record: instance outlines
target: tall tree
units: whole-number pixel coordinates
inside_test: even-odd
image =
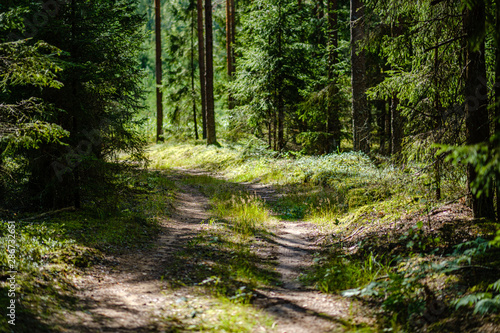
[[[464,16],[464,33],[467,37],[466,54],[467,65],[464,94],[465,98],[466,125],[467,135],[467,144],[471,145],[488,142],[490,133],[488,115],[488,97],[486,83],[485,40],[485,34],[486,30],[485,25],[486,18],[485,11],[485,4],[484,0],[474,0],[465,5]],[[483,217],[494,218],[493,200],[491,195],[482,194],[479,197],[471,194],[471,183],[475,181],[478,175],[474,166],[470,164],[467,167],[467,182],[472,204],[472,209],[475,217]]]
[[[161,0],[155,0],[155,27],[156,49],[156,92],[157,114],[157,128],[156,141],[159,142],[163,141],[163,96],[161,88],[162,82],[162,61],[161,57],[162,53],[161,34]]]
[[[327,121],[327,132],[330,137],[328,137],[326,151],[331,152],[340,148],[340,140],[341,130],[339,112],[339,107],[335,100],[337,97],[338,91],[337,82],[334,71],[335,67],[338,63],[338,57],[337,53],[338,43],[338,16],[337,12],[338,6],[338,0],[328,0],[327,4],[328,20],[328,35],[329,39],[328,46],[328,96],[327,112],[328,116]]]
[[[29,96],[34,101],[44,100],[49,107],[39,115],[41,120],[45,119],[64,130],[68,136],[60,138],[63,146],[52,140],[35,140],[36,145],[21,146],[15,153],[26,174],[24,182],[31,204],[37,208],[51,208],[72,206],[79,204],[79,195],[84,196],[99,190],[109,174],[108,161],[112,160],[116,151],[128,152],[137,157],[141,156],[143,141],[135,131],[135,119],[144,91],[140,88],[143,79],[137,59],[141,44],[145,36],[139,29],[144,23],[142,16],[137,14],[134,3],[127,0],[113,2],[105,0],[87,1],[74,1],[59,2],[58,11],[26,41],[26,45],[52,45],[62,52],[56,52],[47,46],[38,48],[43,60],[50,54],[56,58],[62,70],[57,71],[55,79],[60,83],[60,87],[44,87],[37,89],[27,86],[19,86],[9,91],[2,91],[2,100],[9,103],[21,96]],[[45,11],[43,3],[22,0],[13,2],[6,8],[18,8],[17,12],[31,18]],[[0,26],[0,43],[11,32],[24,34],[21,16],[10,30]],[[42,71],[52,72],[49,66]],[[0,14],[3,18],[4,6]],[[38,127],[45,127],[42,122]]]
[[[213,43],[212,10],[212,4],[211,0],[205,0],[205,32],[206,36],[205,73],[206,116],[207,134],[207,144],[217,144],[216,135],[215,112],[214,108],[213,81]]]
[[[196,99],[195,94],[195,74],[194,51],[194,37],[195,17],[195,13],[193,9],[192,13],[191,28],[191,83],[191,92],[193,107],[193,119],[194,125],[195,139],[198,140],[199,138],[198,132],[197,117]]]
[[[496,52],[495,56],[496,60],[495,67],[495,135],[500,136],[500,36],[498,33],[495,35],[496,39]],[[497,217],[497,221],[500,221],[500,176],[497,175],[496,184],[496,197]],[[495,1],[496,9],[496,14],[495,31],[500,31],[500,1]]]
[[[284,112],[283,93],[283,89],[284,81],[283,73],[280,71],[278,74],[278,78],[276,82],[276,95],[277,103],[276,101],[278,117],[277,119],[278,125],[278,137],[277,139],[278,147],[277,147],[279,151],[283,150],[285,145],[284,138]],[[277,7],[278,5],[278,22],[277,41],[278,45],[277,56],[277,64],[278,68],[284,67],[282,62],[283,54],[283,23],[284,17],[282,0],[278,0]]]
[[[390,101],[390,112],[391,126],[390,131],[391,135],[390,139],[391,141],[390,148],[391,146],[390,155],[397,156],[401,152],[403,135],[403,121],[399,107],[399,100],[395,91],[392,94]],[[394,38],[398,37],[402,33],[398,18],[395,23],[391,23],[391,37]],[[393,70],[394,70],[394,66],[391,66]]]
[[[226,44],[227,66],[227,73],[230,83],[232,80],[234,72],[235,56],[234,52],[235,32],[235,4],[234,0],[226,0]],[[228,108],[229,110],[233,109],[234,99],[231,92],[229,92],[228,97]]]
[[[206,119],[207,111],[206,97],[205,78],[205,46],[204,35],[203,4],[203,0],[197,0],[197,16],[198,38],[198,52],[200,80],[201,102],[202,124],[202,138],[205,139],[207,138],[207,123]]]
[[[359,43],[365,38],[364,25],[364,7],[361,0],[351,0],[350,22],[351,28],[351,62],[352,100],[353,138],[353,148],[357,151],[369,152],[370,130],[370,124],[369,109],[367,104],[366,89],[366,76],[365,53]]]

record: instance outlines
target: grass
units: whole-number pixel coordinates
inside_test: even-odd
[[[222,294],[234,297],[241,287],[248,287],[249,290],[258,286],[268,285],[276,282],[277,278],[272,263],[255,254],[259,250],[265,251],[265,242],[270,236],[275,224],[274,219],[260,198],[255,195],[248,194],[240,184],[234,183],[208,176],[185,176],[183,180],[186,184],[196,184],[204,194],[211,199],[212,212],[213,218],[204,225],[204,230],[193,239],[187,252],[198,258],[189,260],[195,260],[210,264],[211,271],[199,278],[205,280],[214,276],[222,279],[223,283],[219,283],[219,287],[228,289],[226,291],[215,288]],[[207,280],[207,284],[214,283]]]
[[[306,284],[313,285],[319,290],[326,293],[339,293],[345,290],[364,286],[382,276],[386,276],[391,270],[390,264],[383,258],[371,253],[366,257],[349,256],[338,252],[329,253],[328,257],[318,257],[314,259],[316,264],[308,274],[301,275],[300,280]]]
[[[247,192],[245,186],[206,175],[186,176],[183,181],[188,184],[197,186],[210,200],[212,208],[211,214],[218,219],[219,223],[223,223],[233,233],[244,237],[249,236],[255,236],[259,234],[266,234],[275,227],[275,219],[271,216],[271,212],[262,199],[255,195]]]
[[[206,296],[201,295],[190,298],[182,297],[174,300],[160,319],[167,327],[167,332],[183,332],[187,331],[206,332],[253,332],[261,330],[266,332],[272,326],[273,322],[270,316],[261,312],[246,304],[239,304],[223,299],[219,299]]]

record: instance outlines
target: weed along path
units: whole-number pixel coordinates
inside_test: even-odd
[[[163,173],[177,188],[174,214],[160,217],[160,234],[153,247],[110,256],[84,274],[78,281],[80,303],[76,312],[67,316],[62,330],[69,332],[173,332],[192,331],[215,332],[311,332],[315,333],[341,331],[372,322],[371,316],[358,315],[365,311],[350,300],[339,296],[322,294],[310,288],[304,288],[298,281],[298,275],[312,263],[318,240],[324,236],[315,225],[299,221],[279,221],[269,210],[268,206],[280,198],[272,187],[260,184],[234,183],[201,171],[179,169]]]

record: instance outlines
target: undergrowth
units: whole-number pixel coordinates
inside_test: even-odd
[[[84,200],[84,204],[82,208],[73,212],[49,212],[38,215],[23,214],[21,218],[14,215],[10,224],[3,220],[0,224],[0,263],[2,267],[0,278],[0,307],[6,308],[10,300],[7,296],[8,278],[11,277],[7,250],[10,231],[7,226],[15,224],[16,296],[17,312],[16,331],[50,331],[48,323],[64,322],[63,312],[75,308],[77,300],[73,295],[75,291],[72,280],[80,270],[100,261],[103,253],[120,253],[131,249],[149,247],[159,231],[157,218],[171,213],[174,196],[174,185],[163,177],[160,172],[131,170],[115,175],[113,188],[108,191],[103,190],[104,197],[94,196]],[[0,331],[9,331],[8,318],[2,315],[0,321]]]

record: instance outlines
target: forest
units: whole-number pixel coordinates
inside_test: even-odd
[[[500,332],[500,2],[492,0],[0,0],[0,332],[474,332]]]

